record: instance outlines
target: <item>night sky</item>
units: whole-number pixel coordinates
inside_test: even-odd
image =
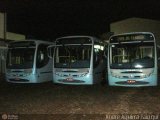
[[[49,0],[51,1],[43,0],[0,0],[0,11],[7,11],[7,31],[12,32],[23,34],[25,34],[28,38],[32,38],[48,40],[54,40],[55,38],[67,35],[91,35],[98,36],[104,33],[109,32],[109,24],[116,21],[131,17],[136,17],[147,18],[151,19],[160,20],[160,0],[102,0],[104,1],[96,0],[87,0],[81,1],[83,0]]]

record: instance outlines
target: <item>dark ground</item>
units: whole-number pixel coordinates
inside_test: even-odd
[[[47,116],[51,119],[55,118],[56,119],[74,119],[79,119],[88,115],[92,116],[92,118],[97,119],[95,117],[113,114],[120,115],[124,114],[135,115],[158,115],[160,112],[160,87],[146,87],[136,88],[114,87],[108,87],[107,85],[103,86],[99,85],[87,86],[80,86],[60,85],[56,85],[51,82],[40,84],[16,84],[6,83],[3,78],[0,81],[0,113],[1,115],[5,114],[10,115],[18,115],[22,119],[26,118],[31,119],[29,117],[37,116],[42,119]],[[160,119],[160,115],[159,115],[159,119]]]

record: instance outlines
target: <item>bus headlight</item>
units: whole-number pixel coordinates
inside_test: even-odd
[[[116,78],[121,78],[121,77],[117,75],[113,75],[112,73],[112,76]]]
[[[113,73],[112,71],[111,74],[111,75],[116,78],[120,78],[122,77],[118,75]]]
[[[7,69],[6,72],[9,73],[12,71],[9,69]]]
[[[63,77],[64,75],[59,73],[56,73],[54,74],[60,77]]]
[[[153,75],[154,70],[150,71],[148,74],[144,74],[143,77],[146,78],[151,76],[152,75]]]
[[[146,78],[152,75],[152,73],[147,74],[149,75],[144,75],[144,78]]]
[[[89,73],[84,73],[79,76],[82,77],[83,77],[87,75]]]

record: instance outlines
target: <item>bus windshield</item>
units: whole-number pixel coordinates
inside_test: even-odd
[[[154,67],[154,42],[143,42],[141,43],[129,43],[111,44],[110,47],[110,68],[115,69],[128,69],[145,68],[150,68]]]
[[[7,63],[6,67],[12,69],[23,69],[21,68],[25,69],[32,68],[33,66],[34,56],[35,52],[35,48],[13,48],[9,49],[7,56]]]
[[[55,51],[54,64],[56,68],[89,68],[90,66],[91,50],[92,46],[90,45],[67,45],[63,46],[57,46]]]

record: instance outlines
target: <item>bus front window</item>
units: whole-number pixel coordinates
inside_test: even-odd
[[[154,65],[154,45],[151,41],[151,43],[137,44],[117,44],[111,45],[110,50],[111,51],[110,56],[111,59],[110,60],[111,65],[110,66],[111,68],[116,69],[139,68],[152,68]]]
[[[89,45],[81,45],[83,46],[77,45],[71,45],[69,46],[60,46],[56,48],[54,62],[55,60],[54,64],[55,62],[55,67],[60,68],[89,68],[90,66],[91,49],[91,46]]]
[[[21,68],[26,69],[31,68],[33,67],[33,63],[34,59],[35,48],[11,48],[13,49],[9,49],[7,56],[7,63],[6,67],[12,69],[23,69]]]

